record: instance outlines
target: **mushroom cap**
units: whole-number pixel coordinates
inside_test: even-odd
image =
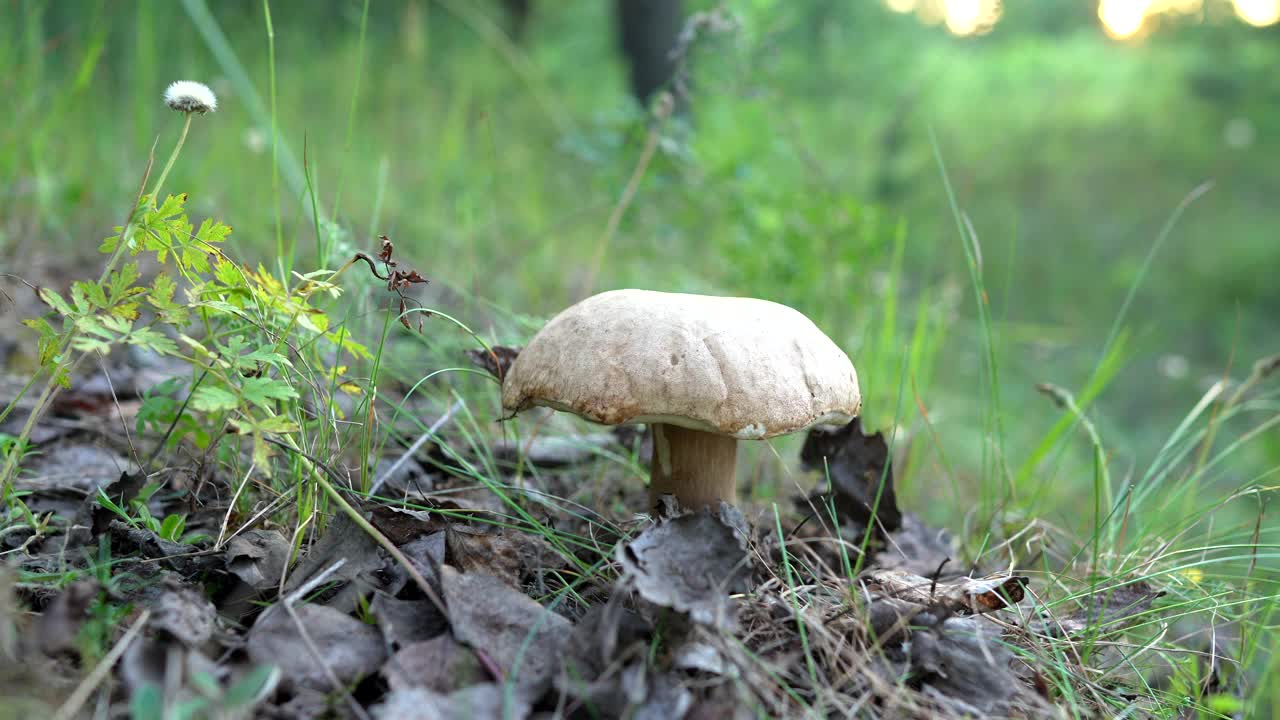
[[[522,349],[505,377],[502,392],[503,409],[512,414],[536,405],[567,411],[601,424],[666,423],[743,439],[760,439],[794,432],[818,424],[845,424],[860,412],[861,398],[855,369],[846,354],[800,312],[772,301],[627,289],[606,292],[588,298],[559,313]]]

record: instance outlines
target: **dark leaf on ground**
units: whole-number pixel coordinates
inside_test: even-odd
[[[201,675],[213,682],[220,682],[229,675],[228,666],[220,666],[208,657],[197,651],[177,646],[170,640],[163,638],[142,637],[131,644],[121,661],[120,676],[132,697],[145,688],[158,689],[168,684],[179,691],[179,697],[175,698],[178,702],[189,702],[195,699],[195,695],[187,686],[193,676]]]
[[[690,639],[677,647],[672,654],[672,667],[676,669],[720,676],[736,676],[735,668],[726,660],[717,648],[706,642]]]
[[[342,612],[349,612],[356,607],[359,597],[378,589],[390,589],[394,594],[399,588],[388,588],[389,578],[381,575],[385,562],[375,541],[344,514],[337,514],[321,538],[307,552],[291,574],[285,588],[286,595],[319,574],[325,572],[339,560],[345,561],[329,578],[329,582],[344,583],[343,587],[325,603]]]
[[[808,433],[801,451],[802,464],[806,469],[815,471],[829,478],[830,486],[827,493],[813,498],[813,504],[821,511],[830,499],[839,518],[866,528],[874,514],[877,519],[876,529],[891,532],[900,527],[902,520],[894,489],[892,469],[889,465],[889,452],[883,433],[863,434],[859,418],[844,426],[833,429],[817,425]]]
[[[928,627],[936,625],[947,613],[931,610],[928,606],[906,600],[891,597],[875,596],[867,604],[867,621],[873,640],[882,646],[904,642],[908,637],[912,627]]]
[[[375,594],[369,609],[377,620],[378,626],[388,647],[392,649],[401,648],[433,638],[448,630],[448,623],[432,602],[425,600],[400,600],[380,592]]]
[[[656,672],[636,663],[622,672],[622,684],[630,706],[619,716],[632,718],[636,720],[681,720],[693,704],[694,698],[693,693],[677,678],[671,674]]]
[[[524,697],[534,699],[544,690],[560,663],[571,625],[565,618],[543,607],[523,593],[494,576],[483,573],[462,573],[447,565],[442,568],[443,589],[454,637],[472,648],[483,660],[491,661],[502,674],[502,679],[516,683]]]
[[[224,556],[225,568],[254,591],[268,590],[279,586],[290,552],[289,542],[278,532],[271,530],[249,530],[233,538],[228,543]]]
[[[936,627],[912,633],[908,646],[906,662],[911,683],[919,685],[926,695],[952,715],[980,717],[1009,715],[1015,707],[1022,708],[1025,717],[1044,717],[1049,711],[1040,698],[1016,677],[1010,668],[1013,656],[1008,647],[1000,642],[998,630],[981,618],[949,618]]]
[[[504,530],[488,531],[461,525],[454,525],[449,528],[446,534],[448,551],[447,558],[450,563],[464,572],[485,572],[499,577],[514,587],[521,585],[525,577],[551,564],[556,555],[549,547],[536,536],[525,533]]]
[[[330,670],[339,682],[345,684],[375,672],[381,667],[386,657],[385,647],[377,629],[330,607],[312,604],[295,607],[296,620],[283,604],[277,604],[261,615],[248,634],[247,647],[250,658],[256,663],[274,665],[280,668],[284,680],[299,686],[327,692],[335,689],[325,669]]]
[[[298,688],[293,690],[292,694],[284,704],[269,706],[257,716],[263,720],[310,720],[320,718],[327,720],[360,720],[346,705],[339,701],[335,701],[333,692],[307,688]]]
[[[446,544],[445,535],[443,531],[425,536],[421,536],[413,541],[402,544],[401,551],[407,559],[422,576],[434,588],[436,593],[444,592],[440,587],[440,565],[444,565],[444,556]]]
[[[982,615],[954,616],[951,608],[936,603],[926,604],[876,594],[871,596],[868,608],[872,636],[879,650],[875,654],[879,659],[871,665],[883,683],[892,684],[905,677],[911,687],[921,690],[937,712],[945,716],[968,716],[979,717],[1016,715],[1024,717],[1041,717],[1050,710],[1038,695],[1012,671],[1013,654],[1001,639],[1002,628]]]
[[[373,508],[370,519],[371,524],[392,542],[398,546],[406,544],[425,536],[444,530],[449,523],[439,515],[424,511],[378,505]]]
[[[638,614],[624,606],[621,595],[616,595],[605,603],[591,607],[572,629],[564,656],[562,667],[555,680],[557,689],[565,695],[588,704],[598,711],[620,716],[628,703],[621,687],[620,669],[636,662],[647,654],[654,628]]]
[[[222,565],[222,561],[220,557],[202,552],[199,546],[174,542],[163,538],[146,528],[132,526],[120,520],[113,520],[108,527],[112,541],[112,552],[117,555],[126,555],[137,554],[151,560],[160,560],[162,564],[184,576],[191,576]]]
[[[618,560],[625,573],[623,580],[648,602],[687,614],[694,622],[717,627],[730,627],[734,620],[729,594],[744,590],[749,579],[748,555],[742,535],[718,513],[698,512],[664,520],[648,528],[628,544],[618,547]]]
[[[734,692],[735,686],[722,686],[709,697],[699,698],[686,714],[682,720],[754,720],[758,715],[753,711],[748,699],[741,694]],[[736,686],[740,691],[742,686]]]
[[[636,718],[651,718],[657,720],[677,720],[684,717],[695,697],[676,674],[661,672],[647,665],[644,652],[629,656],[625,664],[617,663],[606,672],[588,682],[585,678],[560,675],[556,684],[567,694],[601,717]]]
[[[120,519],[119,515],[102,503],[97,493],[89,495],[83,499],[78,518],[80,522],[89,526],[91,530],[91,537],[87,535],[81,540],[86,542],[107,533],[111,522]],[[128,508],[133,500],[136,499],[146,484],[146,474],[142,472],[122,472],[112,481],[101,489],[103,494],[117,506],[123,508]]]
[[[259,610],[258,599],[269,596],[280,588],[291,551],[289,543],[281,534],[273,530],[249,530],[228,541],[223,556],[225,569],[238,579],[220,600],[219,610],[222,615],[236,621],[242,621]]]

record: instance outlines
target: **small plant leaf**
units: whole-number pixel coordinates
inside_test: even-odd
[[[273,401],[294,399],[298,397],[298,393],[284,381],[275,378],[257,377],[255,378],[247,378],[243,387],[243,396],[245,400],[265,409],[273,406]]]
[[[210,384],[204,384],[191,395],[191,407],[204,412],[214,412],[234,410],[239,404],[237,396],[226,388]]]
[[[280,671],[276,666],[264,664],[256,667],[230,686],[226,691],[223,697],[223,705],[227,710],[247,709],[264,699],[275,687],[278,683],[280,678]]]
[[[57,292],[47,287],[39,287],[38,294],[40,298],[62,316],[67,317],[75,314],[70,304]]]

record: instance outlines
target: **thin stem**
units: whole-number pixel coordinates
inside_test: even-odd
[[[608,248],[626,211],[632,203],[645,173],[653,158],[658,146],[662,131],[671,115],[674,102],[669,95],[665,95],[656,112],[656,121],[650,129],[636,165],[618,201],[615,205],[608,219],[605,230],[596,244],[584,283],[583,296],[592,294]]]
[[[79,684],[54,715],[55,720],[69,720],[77,716],[94,691],[107,677],[110,671],[120,659],[149,620],[151,610],[144,609],[133,624],[109,652]]]
[[[266,441],[294,454],[309,472],[311,476],[330,500],[334,502],[345,515],[385,550],[404,568],[406,572],[432,604],[443,613],[447,612],[446,606],[434,589],[401,551],[342,496],[324,475],[333,474],[335,479],[341,479],[334,471],[312,455],[296,445],[290,437],[284,436],[284,441],[271,437],[265,437]]]
[[[268,0],[263,0],[263,8],[268,45],[268,61],[270,104],[270,119],[272,162],[272,186],[277,257],[285,265],[280,268],[281,278],[287,278],[285,267],[292,267],[293,255],[293,247],[291,242],[287,255],[284,246],[280,200],[279,149],[277,134],[277,89],[274,29]]]
[[[186,138],[193,119],[194,113],[186,113],[186,118],[179,139],[153,189],[151,193],[151,201],[153,206],[156,204],[159,193],[185,143]]]

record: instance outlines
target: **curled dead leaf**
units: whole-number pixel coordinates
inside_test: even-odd
[[[878,532],[890,533],[901,526],[902,516],[897,504],[888,446],[883,433],[863,434],[860,419],[856,418],[844,426],[835,429],[817,425],[809,431],[801,450],[801,461],[805,469],[821,473],[830,480],[830,489],[811,499],[820,508],[830,500],[840,518],[864,527],[874,520]]]
[[[520,352],[521,348],[499,345],[493,345],[486,349],[467,349],[466,353],[471,362],[500,380],[504,379],[512,364]]]
[[[625,572],[621,582],[631,585],[646,601],[687,614],[694,622],[719,627],[730,627],[733,621],[733,607],[729,595],[744,590],[749,576],[748,557],[743,537],[731,522],[720,516],[733,510],[722,502],[720,513],[696,512],[665,520],[651,526],[630,542],[618,547],[618,560]]]
[[[962,578],[943,582],[898,570],[870,570],[862,576],[861,583],[868,591],[919,604],[941,608],[959,614],[983,613],[999,610],[1022,601],[1029,578],[1008,573],[998,573],[981,578]]]

